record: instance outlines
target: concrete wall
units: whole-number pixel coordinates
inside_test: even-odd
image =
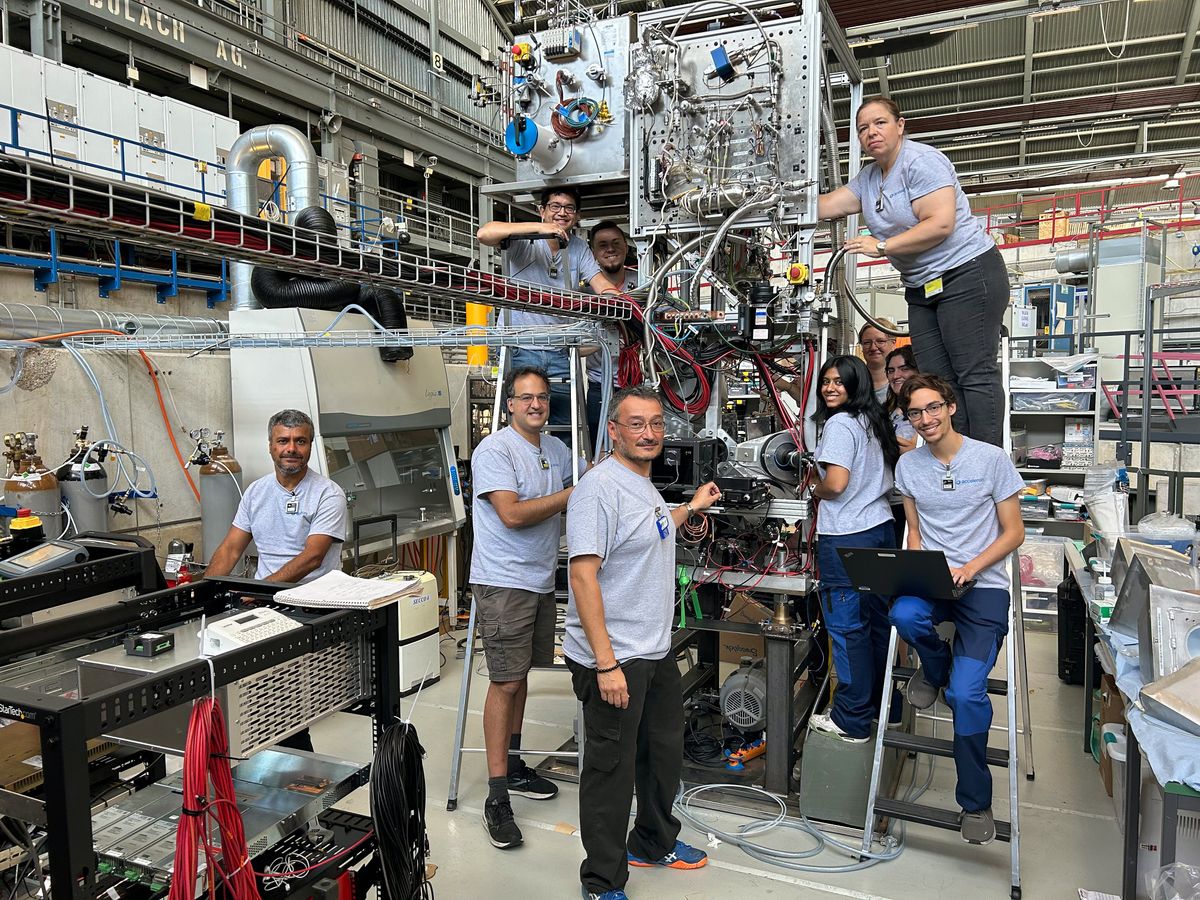
[[[159,499],[131,501],[134,516],[111,516],[111,528],[116,531],[136,531],[155,543],[163,557],[167,543],[174,537],[199,543],[199,505],[189,488],[169,443],[151,379],[137,353],[87,352],[87,357],[100,381],[117,430],[115,439],[146,458],[158,482]],[[39,449],[47,467],[62,463],[70,448],[75,428],[87,423],[92,437],[105,437],[98,397],[76,362],[65,350],[54,349],[57,366],[49,383],[37,390],[14,389],[0,397],[0,432],[36,431]],[[232,432],[229,362],[227,353],[202,354],[193,358],[182,352],[162,352],[151,355],[163,381],[168,383],[183,421],[178,423],[163,386],[164,401],[175,427],[175,436],[185,460],[192,447],[185,430],[202,426]],[[204,295],[195,291],[159,304],[152,286],[130,285],[101,300],[94,280],[83,278],[52,284],[45,293],[36,292],[29,272],[0,269],[0,296],[3,302],[104,309],[109,311],[226,318],[222,309],[207,310]],[[0,350],[0,383],[11,373],[14,353]],[[111,485],[115,468],[109,464]]]

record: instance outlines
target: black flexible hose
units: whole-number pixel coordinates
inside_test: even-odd
[[[251,276],[251,287],[255,297],[264,308],[301,308],[340,310],[351,304],[359,304],[388,330],[407,329],[407,317],[401,294],[389,288],[341,280],[324,279],[256,265]],[[328,211],[320,207],[306,207],[297,214],[293,224],[297,227],[332,236],[336,234],[336,222]],[[414,353],[412,347],[380,347],[380,357],[386,362],[410,359]]]

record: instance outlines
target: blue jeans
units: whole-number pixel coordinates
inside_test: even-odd
[[[909,327],[914,352],[921,371],[945,378],[954,388],[957,400],[954,422],[956,430],[975,439],[998,446],[1002,444],[1004,394],[998,359],[1001,325],[1009,300],[1008,275],[999,249],[991,248],[973,259],[942,274],[943,292],[927,301],[921,288],[907,288]]]
[[[925,678],[933,687],[946,687],[946,700],[953,713],[954,755],[958,779],[955,799],[963,810],[972,813],[992,806],[992,777],[986,761],[987,740],[994,710],[986,689],[986,680],[995,663],[999,648],[1008,629],[1010,593],[1004,589],[976,587],[954,601],[932,601],[913,596],[900,596],[892,606],[891,619],[901,637],[917,651]],[[955,633],[952,650],[936,633],[935,627],[943,621],[954,621]]]
[[[528,366],[543,368],[551,379],[568,379],[570,375],[569,359],[566,351],[556,350],[534,350],[523,348],[516,348],[512,354],[511,363],[512,370]],[[555,381],[551,386],[551,397],[548,424],[555,425],[570,425],[570,406],[571,402],[569,381]],[[558,435],[570,446],[569,436]]]
[[[820,572],[820,596],[825,623],[832,644],[833,664],[839,681],[830,715],[838,727],[850,737],[869,737],[872,719],[877,716],[881,705],[886,657],[890,634],[886,599],[876,594],[862,594],[851,585],[837,551],[839,547],[866,548],[894,548],[895,540],[893,523],[890,519],[865,531],[844,535],[818,535],[817,555]]]

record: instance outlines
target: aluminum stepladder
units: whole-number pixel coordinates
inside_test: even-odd
[[[1017,900],[1021,897],[1019,835],[1018,730],[1024,734],[1024,765],[1027,780],[1034,779],[1033,749],[1022,603],[1019,579],[1019,554],[1014,552],[1010,561],[1011,593],[1008,637],[1004,640],[1006,679],[987,678],[987,695],[1006,697],[1007,722],[1003,725],[992,724],[991,731],[1005,731],[1007,744],[1004,749],[989,747],[985,755],[989,766],[1008,768],[1010,822],[996,820],[996,838],[1010,844],[1011,874],[1011,898]],[[862,850],[869,850],[874,836],[875,817],[884,817],[956,831],[960,827],[958,811],[879,797],[884,747],[897,748],[912,754],[922,753],[953,759],[953,740],[879,728],[875,738],[873,764],[863,836]],[[891,627],[884,684],[907,680],[915,674],[916,668],[894,666],[898,637],[896,628]],[[887,722],[892,700],[892,690],[884,689],[879,722]],[[953,720],[935,713],[918,711],[915,719],[949,723]],[[1021,698],[1020,707],[1021,718],[1018,726],[1018,692]]]
[[[468,714],[476,637],[477,607],[472,593],[463,664],[447,801],[447,811],[456,810],[463,753],[486,753],[485,747],[464,747],[465,729]],[[553,434],[569,431],[570,440],[565,442],[570,446],[576,482],[580,476],[580,459],[588,450],[589,441],[586,426],[586,401],[583,389],[586,385],[586,377],[578,346],[567,347],[570,369],[567,382],[570,386],[571,404],[570,424],[559,426],[548,426],[545,430]],[[582,725],[582,704],[576,704],[580,725],[577,736],[577,750],[571,751],[521,748],[517,753],[530,755],[575,759],[578,765],[582,760],[585,740]],[[503,395],[503,386],[511,358],[510,348],[503,346],[500,350],[498,369],[500,374],[493,410],[493,428],[498,428],[506,411]],[[548,668],[565,671],[565,666],[554,665]],[[548,667],[534,667],[543,670]]]

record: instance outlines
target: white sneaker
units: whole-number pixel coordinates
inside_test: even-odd
[[[808,728],[850,743],[862,744],[869,742],[869,736],[858,738],[849,736],[833,721],[830,715],[824,714],[811,715]]]

